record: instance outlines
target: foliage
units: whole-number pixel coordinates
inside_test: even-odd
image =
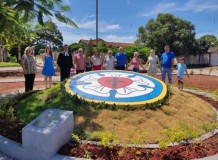
[[[49,108],[63,109],[66,110],[73,110],[75,115],[79,113],[83,113],[88,116],[90,115],[94,115],[95,111],[92,108],[88,107],[82,107],[84,106],[88,106],[88,104],[84,101],[79,100],[76,96],[72,96],[65,91],[64,82],[57,84],[53,87],[45,91],[39,91],[31,96],[28,96],[27,98],[20,100],[16,110],[18,116],[21,117],[21,121],[25,123],[29,123],[32,119],[36,117],[42,112]],[[28,108],[25,107],[28,106]]]
[[[174,126],[167,129],[162,130],[162,133],[165,137],[165,139],[160,140],[160,142],[159,144],[162,149],[165,149],[168,145],[168,144],[182,141],[183,140],[187,141],[188,140],[192,138],[195,138],[199,136],[200,134],[195,130],[187,124],[180,122],[176,122],[178,123]]]
[[[38,24],[36,25],[34,30],[36,35],[33,40],[32,43],[33,46],[34,44],[34,49],[36,54],[38,54],[39,50],[46,47],[44,46],[46,45],[50,45],[57,48],[61,48],[63,45],[63,38],[61,33],[56,25],[56,24],[51,21],[46,21],[43,26],[42,26]]]
[[[147,46],[155,50],[156,50],[157,55],[163,52],[164,47],[166,44],[170,45],[172,51],[177,55],[182,55],[190,53],[195,53],[198,49],[198,44],[196,40],[195,39],[195,29],[194,25],[190,22],[189,21],[178,18],[171,14],[163,14],[159,13],[156,20],[152,19],[151,18],[145,26],[145,27],[141,26],[138,30],[138,38],[135,43],[141,46]]]
[[[17,119],[15,115],[14,108],[13,106],[18,102],[17,100],[12,98],[13,97],[7,98],[9,97],[4,97],[2,100],[0,110],[0,117],[3,118],[7,119],[9,122],[13,122]]]
[[[98,44],[98,51],[102,53],[106,53],[108,50],[106,45],[104,41],[99,41]],[[95,50],[97,50],[96,47]]]
[[[12,56],[16,57],[18,61],[18,45],[16,44],[12,46],[11,47],[9,51],[9,54]],[[25,48],[30,45],[30,41],[26,41],[22,43],[24,43],[25,44],[20,43],[19,45],[21,54],[21,57],[24,53]]]
[[[4,45],[7,51],[14,45],[18,45],[19,46],[23,44],[28,45],[34,35],[32,31],[32,27],[29,23],[35,23],[36,19],[40,25],[44,25],[44,20],[46,19],[42,17],[48,17],[48,19],[51,19],[51,17],[55,17],[59,22],[62,22],[71,26],[77,28],[77,25],[69,18],[64,15],[64,13],[70,11],[70,10],[69,6],[66,6],[62,5],[62,0],[54,0],[56,1],[48,0],[49,1],[41,0],[30,1],[18,0],[1,0],[0,7],[0,43]]]
[[[0,24],[0,43],[3,44],[6,49],[7,50],[5,51],[10,50],[11,46],[18,43],[23,43],[26,39],[28,36],[26,25],[21,25],[21,20],[16,16],[17,12],[13,10],[10,6],[7,6],[7,3],[3,2],[1,2],[0,5],[0,15],[1,19]]]
[[[215,35],[211,35],[207,34],[203,36],[202,36],[198,39],[197,40],[200,45],[200,48],[202,53],[206,53],[208,50],[211,44],[213,44],[217,43],[217,37]]]
[[[0,67],[19,67],[21,65],[18,63],[4,62],[0,62]]]
[[[133,58],[134,54],[134,52],[138,52],[139,54],[140,59],[141,57],[142,63],[145,63],[146,62],[150,52],[150,49],[146,47],[140,46],[127,46],[129,47],[124,47],[124,51],[127,55],[129,59],[129,61]]]
[[[16,63],[17,61],[16,57],[11,55],[12,54],[8,54],[8,62]]]
[[[84,54],[85,52],[86,57],[90,56],[90,58],[93,54],[94,50],[93,42],[92,39],[90,39],[88,44],[85,48]]]
[[[139,142],[145,143],[157,141],[161,136],[159,132],[161,129],[155,133],[145,132],[147,133],[145,136],[141,133],[144,133],[144,126],[149,126],[149,128],[154,125],[158,124],[157,128],[164,128],[168,124],[175,124],[172,122],[168,122],[177,117],[175,111],[183,110],[186,108],[193,108],[188,106],[184,104],[183,106],[178,105],[182,102],[177,102],[172,99],[179,99],[185,100],[181,97],[183,96],[178,97],[176,93],[180,91],[175,91],[173,96],[169,103],[166,101],[169,105],[168,106],[164,105],[163,107],[159,108],[160,104],[158,106],[152,105],[151,108],[154,107],[152,110],[145,108],[136,108],[139,106],[135,106],[135,108],[131,108],[130,106],[126,106],[125,110],[120,109],[119,106],[112,105],[107,109],[105,109],[106,103],[98,104],[85,101],[79,98],[75,95],[73,96],[69,94],[65,91],[65,82],[63,83],[59,83],[49,89],[32,93],[32,92],[25,95],[25,98],[19,99],[17,100],[20,102],[14,105],[8,100],[9,106],[16,106],[16,111],[15,115],[23,122],[26,124],[30,122],[30,121],[48,108],[55,108],[65,110],[69,110],[73,111],[75,118],[74,127],[74,133],[80,136],[80,139],[87,139],[92,140],[98,136],[97,132],[116,134],[119,138],[119,142],[123,143],[127,142],[128,138],[128,132],[131,130],[135,131],[134,136],[130,137],[128,143],[134,143]],[[162,111],[169,107],[172,111],[171,114],[164,115]],[[196,119],[191,119],[190,118],[190,123],[198,121],[202,124],[202,120],[196,118],[200,116],[195,115]],[[212,121],[215,118],[211,116],[206,119],[206,121],[203,117],[205,123]],[[182,119],[184,118],[189,119],[186,114],[180,116],[178,119]],[[198,113],[202,116],[204,115],[206,116],[211,115],[206,113]],[[125,130],[126,127],[128,127],[127,132],[123,133],[122,128]],[[187,98],[189,97],[186,93],[182,94]],[[141,126],[138,128],[137,130],[135,126]],[[144,111],[139,109],[148,109]],[[203,133],[202,129],[198,129]],[[147,120],[150,121],[148,125]],[[162,121],[164,124],[160,124]],[[135,112],[131,110],[136,110]],[[14,98],[15,100],[18,98]],[[117,140],[118,138],[114,139]],[[115,141],[112,142],[116,143]]]
[[[105,147],[109,147],[110,149],[111,146],[111,142],[112,144],[115,139],[116,139],[116,135],[112,134],[114,133],[108,133],[100,132],[98,133],[98,137],[100,140],[100,144]]]
[[[28,18],[37,18],[39,24],[43,25],[44,23],[43,17],[50,16],[50,17],[54,17],[58,19],[58,21],[68,24],[73,27],[77,27],[77,25],[69,18],[62,14],[65,12],[71,11],[69,6],[63,6],[62,4],[62,0],[58,0],[54,1],[50,0],[46,1],[42,0],[30,1],[25,1],[21,0],[17,1],[13,0],[13,2],[11,3],[7,3],[14,9],[20,12],[21,13],[23,13],[19,15],[23,18],[24,22],[26,22],[30,19]],[[31,17],[32,16],[34,17]]]
[[[217,127],[218,129],[218,122],[213,122],[215,123],[207,124],[202,124],[201,127],[203,129],[207,132],[209,132],[215,130]]]
[[[194,74],[194,70],[191,70],[189,74],[192,75]]]
[[[84,46],[80,43],[74,43],[69,45],[70,50],[72,53],[77,51],[79,48],[83,48],[84,50]]]

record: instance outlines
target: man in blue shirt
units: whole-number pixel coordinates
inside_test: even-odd
[[[164,48],[165,52],[163,54],[162,52],[161,59],[161,67],[162,81],[166,82],[165,81],[166,75],[167,73],[169,83],[172,84],[172,70],[174,62],[174,60],[175,56],[173,52],[170,51],[170,49],[169,45],[166,45]]]
[[[123,48],[121,47],[119,47],[119,52],[117,52],[115,56],[116,70],[127,70],[128,66],[128,64],[127,55],[123,52]]]

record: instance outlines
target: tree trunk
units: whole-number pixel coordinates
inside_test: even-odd
[[[6,46],[3,50],[3,61],[6,62],[7,62],[8,58]]]
[[[21,58],[21,47],[19,43],[18,48],[18,62],[20,62]]]
[[[4,47],[0,46],[0,62],[3,62],[3,48]]]

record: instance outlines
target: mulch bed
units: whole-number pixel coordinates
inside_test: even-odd
[[[164,150],[159,149],[137,148],[125,148],[117,146],[111,148],[90,144],[80,144],[74,141],[71,141],[63,146],[58,153],[64,155],[76,157],[86,158],[90,158],[100,160],[121,160],[126,159],[124,160],[140,159],[147,160],[145,159],[158,160],[162,159],[167,160],[175,159],[179,160],[199,158],[210,156],[218,153],[218,134],[215,134],[214,136],[203,141],[198,143],[194,143],[174,146],[168,148]],[[5,118],[0,118],[0,134],[8,138],[17,142],[22,143],[22,135],[21,133],[22,129],[25,125],[21,122],[17,120],[14,123],[10,122]],[[218,103],[211,99],[200,95],[196,95],[212,105],[218,110]]]
[[[74,157],[79,157],[90,158],[100,160],[124,160],[122,159],[129,160],[135,159],[146,160],[146,159],[153,160],[178,160],[191,159],[207,157],[218,153],[218,134],[215,134],[215,135],[210,138],[209,138],[198,143],[193,143],[181,145],[170,147],[164,150],[159,149],[137,148],[130,148],[114,147],[110,148],[91,144],[79,144],[73,141],[70,142],[66,144],[59,150],[59,154],[61,154]],[[214,106],[218,111],[218,102],[215,101],[209,98],[205,97],[201,95],[196,95],[200,98]]]
[[[95,145],[87,144],[77,144],[77,146],[74,142],[70,142],[65,145],[60,149],[59,154],[61,154],[76,157],[90,158],[100,160],[125,160],[140,159],[147,160],[145,159],[154,160],[161,160],[159,159],[168,160],[180,160],[189,159],[200,158],[210,156],[215,154],[218,153],[218,133],[211,138],[205,140],[200,143],[196,143],[184,145],[179,145],[171,147],[168,147],[168,148],[164,150],[158,149],[136,148],[129,148],[115,147],[109,148]]]

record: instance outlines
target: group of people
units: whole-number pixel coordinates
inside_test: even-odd
[[[70,77],[70,72],[72,67],[74,67],[76,71],[76,74],[82,73],[86,71],[97,70],[115,70],[127,70],[130,65],[132,66],[132,72],[139,72],[140,68],[144,70],[145,69],[143,66],[138,52],[134,52],[134,55],[129,64],[128,61],[128,57],[124,52],[121,46],[115,56],[113,56],[113,51],[109,50],[103,60],[98,51],[97,51],[91,56],[86,57],[83,52],[83,48],[79,48],[77,52],[73,57],[69,50],[69,45],[64,45],[64,51],[58,55],[57,64],[60,69],[60,80],[62,81]],[[25,92],[33,90],[34,81],[36,73],[36,66],[42,67],[42,74],[44,77],[45,88],[50,88],[52,84],[52,78],[55,74],[54,63],[51,46],[47,45],[45,49],[45,52],[42,57],[43,64],[41,66],[36,63],[36,59],[33,53],[33,49],[30,47],[26,48],[22,57],[21,62],[25,79]],[[147,67],[148,65],[147,71],[148,75],[152,76],[156,76],[159,68],[160,68],[162,79],[165,83],[166,75],[170,84],[172,84],[172,70],[173,68],[175,55],[170,49],[169,44],[164,47],[165,52],[161,56],[160,60],[152,49],[146,63]],[[183,89],[184,75],[185,71],[189,78],[186,65],[184,63],[184,57],[179,57],[177,66],[178,70],[177,75],[179,89]]]
[[[21,65],[23,69],[23,73],[25,78],[25,92],[27,92],[33,90],[33,88],[35,77],[37,70],[37,66],[42,68],[42,74],[44,77],[45,88],[50,88],[52,84],[52,76],[56,75],[55,74],[54,63],[51,46],[47,45],[49,46],[46,46],[45,52],[42,56],[43,65],[40,65],[36,63],[36,58],[34,55],[34,51],[32,47],[26,47],[24,51],[24,53],[21,59]]]

